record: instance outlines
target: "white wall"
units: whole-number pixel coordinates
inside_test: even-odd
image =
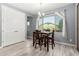
[[[26,40],[25,39],[25,32],[26,34],[25,29],[25,21],[26,23],[25,18],[25,14],[17,10],[7,6],[3,5],[2,6],[2,45],[4,46],[12,44]]]

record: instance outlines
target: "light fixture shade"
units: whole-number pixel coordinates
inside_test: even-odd
[[[45,16],[45,13],[38,12],[38,16],[41,16],[39,17],[44,16]]]
[[[38,15],[41,16],[41,12],[38,12]]]

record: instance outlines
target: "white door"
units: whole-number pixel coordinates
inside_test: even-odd
[[[25,39],[25,14],[12,8],[6,6],[2,6],[2,45],[5,46],[19,42],[26,40]]]

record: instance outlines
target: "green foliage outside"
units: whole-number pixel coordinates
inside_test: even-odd
[[[41,24],[39,27],[39,29],[43,28],[43,30],[52,31],[54,27],[54,29],[58,32],[61,32],[62,30],[63,24],[62,20],[60,20],[58,25],[50,23]]]

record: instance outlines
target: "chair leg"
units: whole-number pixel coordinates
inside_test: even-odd
[[[33,34],[33,47],[34,45],[34,32]]]
[[[40,51],[41,49],[42,43],[40,39]]]
[[[53,40],[53,42],[55,48],[55,44]]]
[[[54,38],[53,41],[54,46],[55,48]]]
[[[44,39],[44,47],[46,47],[46,39]]]
[[[49,39],[47,39],[47,53],[49,50]]]
[[[37,42],[35,42],[35,49],[37,45]]]
[[[33,41],[33,45],[34,47],[34,43]]]
[[[40,39],[39,41],[39,46],[40,44]]]
[[[52,43],[52,50],[53,48],[53,39],[51,43]]]
[[[33,45],[34,47],[34,43],[35,43],[33,38]]]

